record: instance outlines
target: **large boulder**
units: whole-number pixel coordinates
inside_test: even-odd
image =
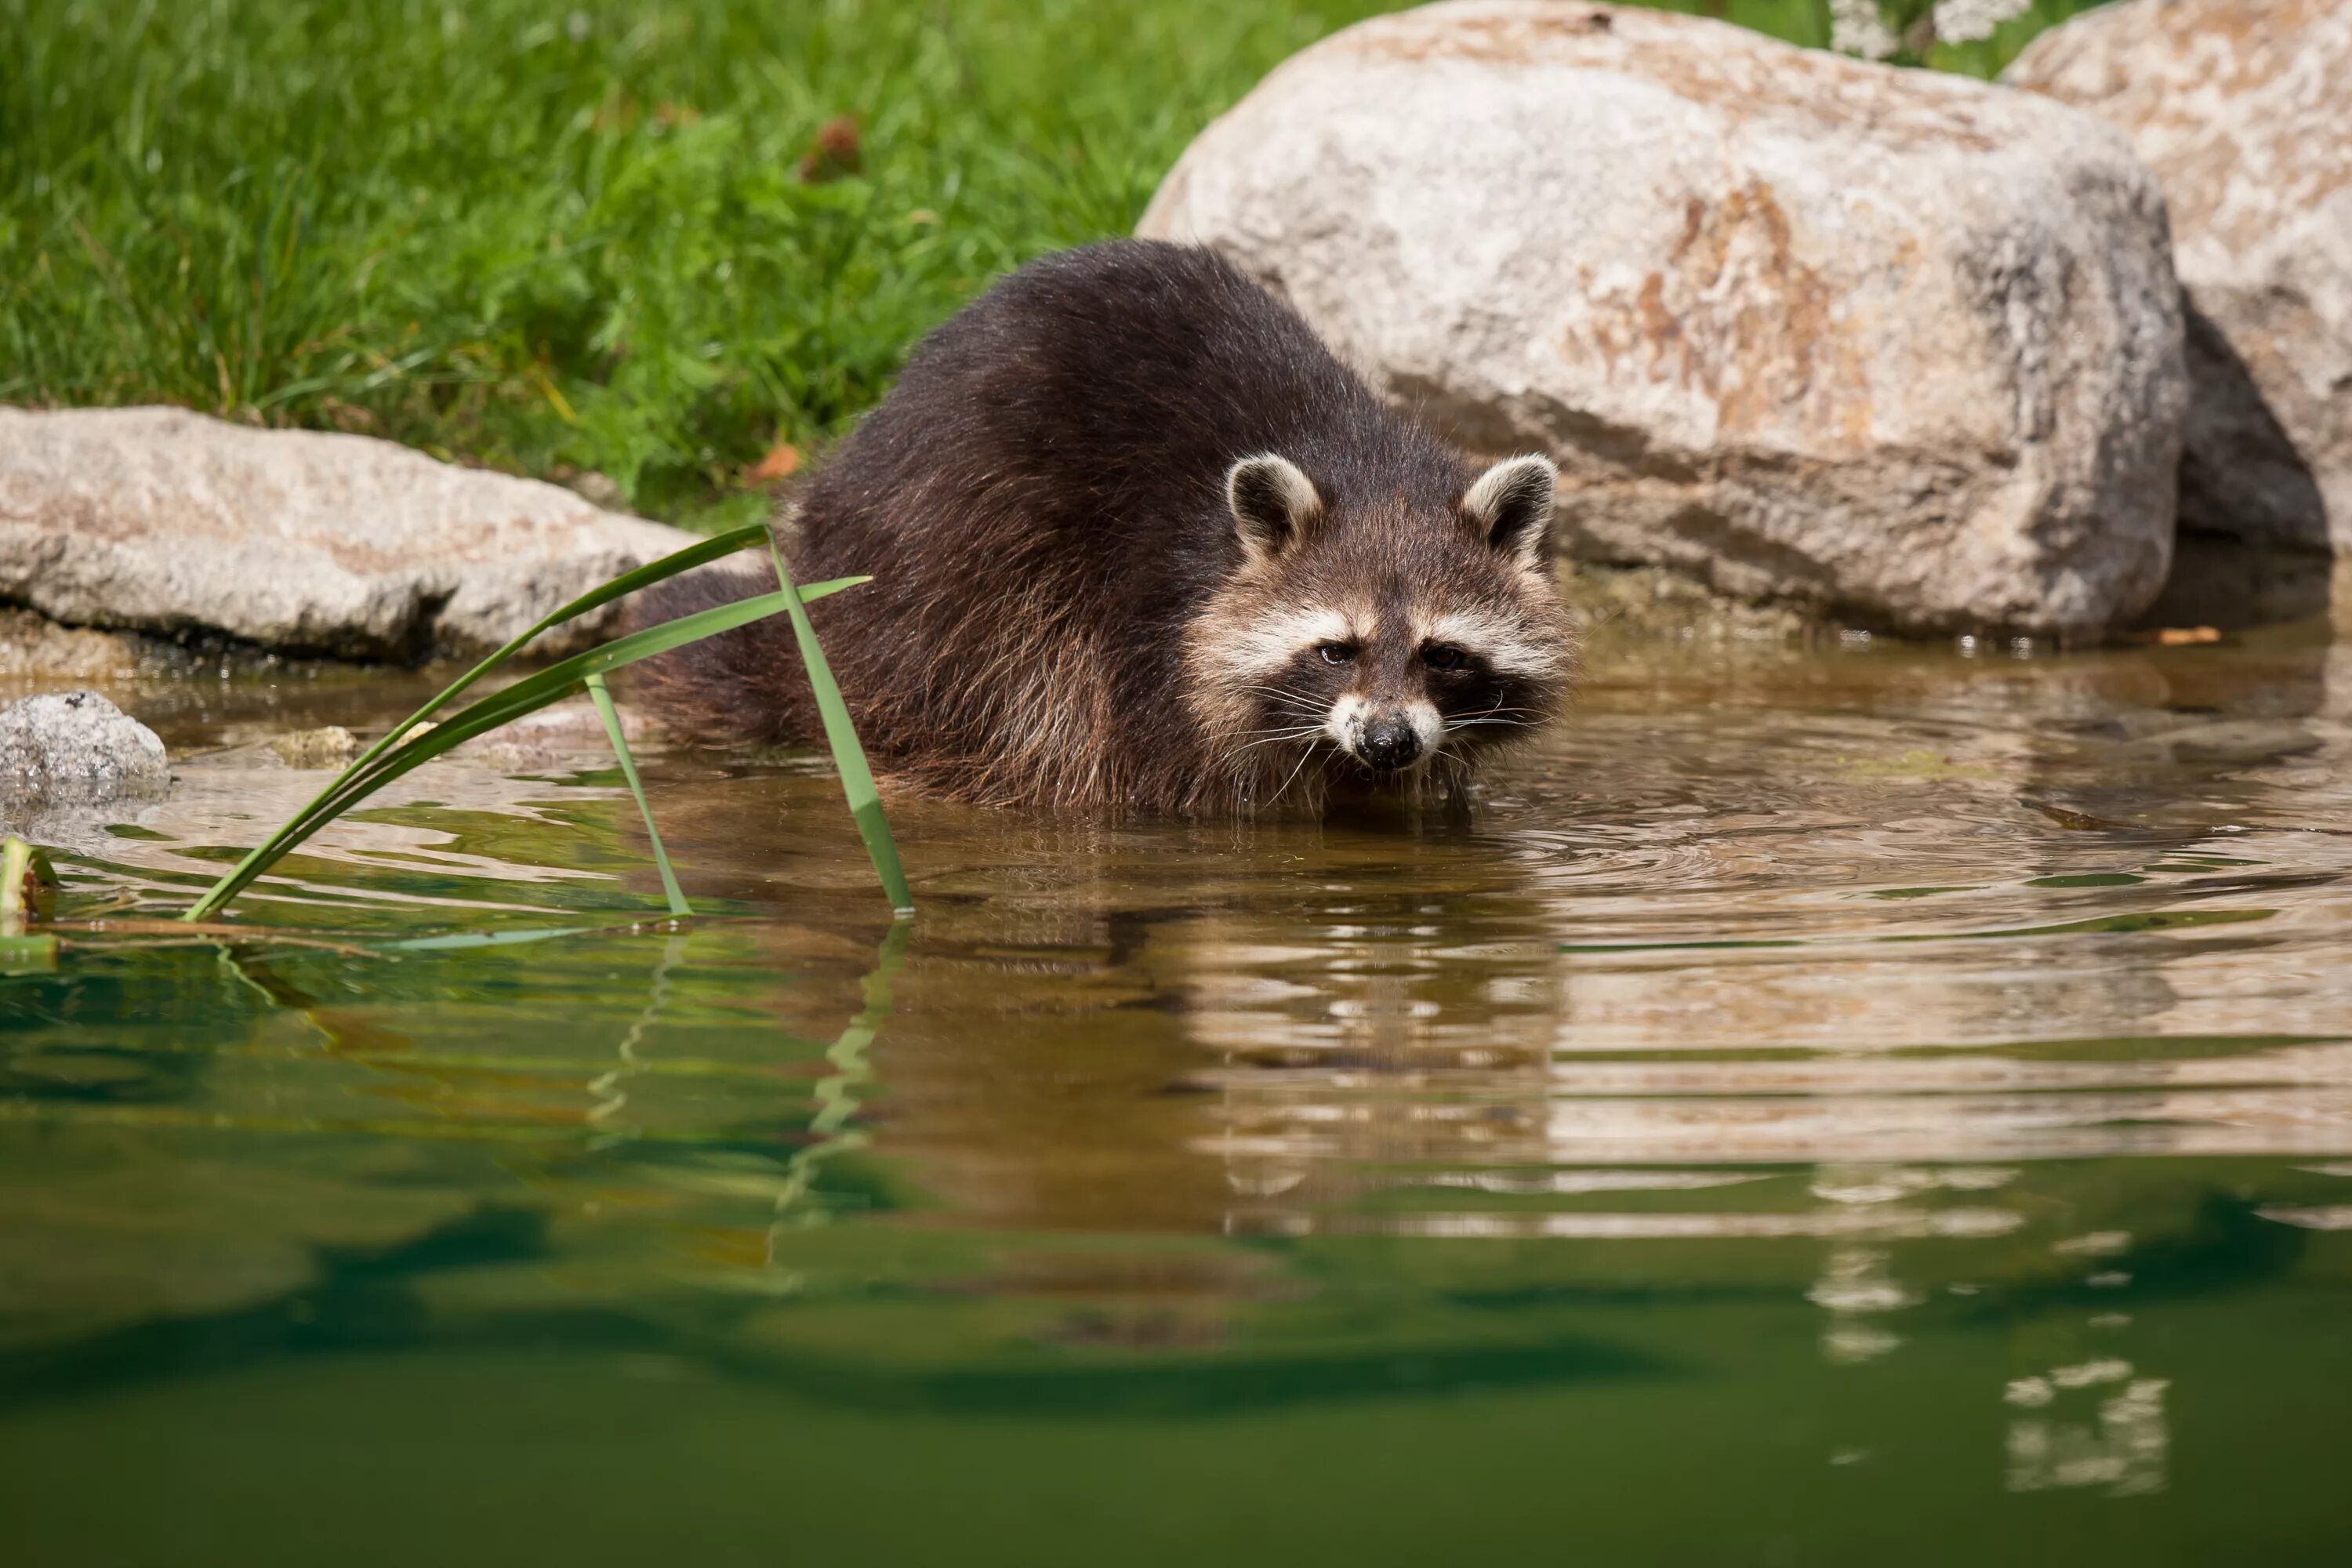
[[[1561,538],[1581,558],[1675,565],[1729,593],[1836,608],[1903,629],[2097,630],[2147,604],[2166,576],[2184,388],[2179,305],[2158,189],[2119,135],[2094,118],[2025,93],[1797,49],[1727,25],[1643,10],[1524,0],[1462,0],[1368,21],[1286,62],[1187,150],[1147,210],[1141,233],[1210,244],[1287,299],[1383,392],[1484,451],[1541,448],[1562,462]]]
[[[2121,130],[2162,184],[2170,208],[2178,272],[2191,299],[2189,342],[2192,395],[2181,479],[2181,526],[2267,546],[2352,553],[2352,6],[2344,0],[2135,0],[2097,9],[2040,37],[2011,66],[2005,81],[2087,110]]]
[[[169,407],[36,412],[0,408],[0,600],[16,599],[60,622],[168,633],[206,629],[275,647],[366,658],[481,650],[502,643],[561,604],[635,566],[693,542],[678,530],[603,510],[556,486],[448,465],[393,443],[349,435],[252,429]],[[547,651],[578,647],[610,624],[611,610],[550,633]]]
[[[91,805],[161,795],[170,783],[165,749],[154,732],[93,691],[33,696],[0,708],[0,804]]]

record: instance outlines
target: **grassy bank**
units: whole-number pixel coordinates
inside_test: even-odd
[[[163,401],[244,418],[379,433],[466,460],[547,475],[595,469],[651,513],[709,524],[758,510],[746,477],[779,442],[803,452],[836,434],[882,393],[908,345],[994,275],[1042,251],[1126,230],[1189,137],[1284,56],[1381,5],[1371,0],[1270,0],[1249,5],[1088,0],[666,0],[661,5],[526,0],[0,0],[0,402],[70,405]],[[1828,37],[1827,0],[1687,0],[1686,4],[1811,45]],[[1990,44],[1938,50],[1935,64],[1989,72],[2041,24],[2089,0],[2042,0]]]

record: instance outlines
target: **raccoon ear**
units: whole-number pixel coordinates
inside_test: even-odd
[[[1507,459],[1493,466],[1470,487],[1461,502],[1462,514],[1482,532],[1490,545],[1525,569],[1538,572],[1546,567],[1550,552],[1550,531],[1558,475],[1556,465],[1545,456],[1530,455]]]
[[[1226,495],[1238,536],[1246,554],[1254,561],[1270,560],[1300,540],[1321,516],[1322,501],[1311,480],[1296,464],[1279,455],[1263,454],[1244,458],[1234,464],[1226,477]]]

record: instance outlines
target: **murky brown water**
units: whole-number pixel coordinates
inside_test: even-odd
[[[57,973],[0,978],[0,1488],[31,1562],[391,1561],[549,1552],[600,1562],[680,1545],[726,1563],[826,1551],[885,1561],[1433,1561],[1471,1553],[1649,1562],[2340,1563],[2352,1553],[2338,1455],[2352,1394],[2352,648],[2294,629],[2206,647],[2100,652],[1603,639],[1573,721],[1496,775],[1472,826],[1114,825],[894,803],[920,917],[893,928],[824,773],[667,755],[647,767],[667,842],[705,921],[480,948],[385,947],[456,928],[610,927],[659,908],[632,812],[594,754],[544,751],[427,768],[240,907],[255,942],[68,952]],[[72,853],[69,906],[170,910],[320,784],[233,751],[291,725],[384,722],[422,695],[416,683],[331,676],[128,692],[187,761],[183,792],[130,821],[36,824]],[[271,941],[294,929],[349,931],[360,955]]]

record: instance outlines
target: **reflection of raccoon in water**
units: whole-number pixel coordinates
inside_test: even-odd
[[[874,584],[814,605],[812,615],[866,744],[881,769],[929,792],[974,801],[1214,812],[1459,784],[1477,755],[1552,716],[1569,681],[1572,636],[1550,574],[1549,539],[1556,470],[1545,458],[1517,458],[1479,473],[1379,402],[1288,310],[1206,250],[1122,240],[1050,257],[1007,278],[921,344],[898,384],[807,489],[789,551],[801,581],[871,573]],[[787,622],[779,616],[674,654],[651,673],[652,698],[681,735],[708,742],[813,742],[820,733]],[[679,583],[656,602],[663,616],[755,591],[751,580]]]

